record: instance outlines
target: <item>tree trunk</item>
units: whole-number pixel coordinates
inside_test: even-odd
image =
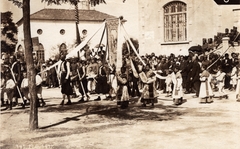
[[[37,102],[36,86],[35,81],[36,83],[36,77],[35,79],[36,73],[35,68],[33,62],[33,54],[32,56],[33,48],[31,36],[30,17],[30,0],[23,0],[23,9],[22,7],[23,13],[23,27],[24,37],[25,55],[25,59],[27,67],[27,74],[29,87],[30,99],[30,109],[29,128],[30,130],[34,130],[38,128],[38,115]]]

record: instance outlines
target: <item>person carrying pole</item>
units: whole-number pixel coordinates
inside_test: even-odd
[[[88,98],[87,99],[88,102],[90,97],[89,98],[88,92],[87,85],[86,70],[85,65],[84,67],[84,62],[80,62],[82,63],[78,63],[80,64],[79,69],[77,69],[77,73],[79,78],[79,92],[80,92],[82,96],[80,100],[78,101],[80,102],[84,102],[84,97]]]

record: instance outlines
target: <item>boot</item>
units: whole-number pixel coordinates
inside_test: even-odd
[[[100,101],[101,99],[101,97],[99,95],[98,98],[94,99],[94,101]]]
[[[71,105],[71,100],[67,100],[69,101],[64,105]]]
[[[22,109],[24,109],[26,104],[26,100],[24,100],[22,104],[21,103]]]
[[[212,103],[213,101],[211,97],[208,97],[207,99],[207,103]]]
[[[43,108],[46,104],[44,100],[43,99],[43,98],[41,98],[42,106]]]
[[[9,109],[10,110],[12,110],[12,108],[13,104],[12,106],[13,102],[11,101],[10,100]]]
[[[39,97],[38,99],[37,97],[37,107],[40,107]]]
[[[6,109],[5,107],[6,111],[9,107],[9,104],[7,99],[6,104]]]
[[[87,94],[87,100],[88,102],[90,98]]]
[[[84,96],[82,96],[80,100],[77,102],[84,102]]]
[[[60,104],[61,105],[63,106],[64,104],[64,100],[62,100]]]
[[[18,105],[18,98],[15,99],[16,105]]]
[[[5,103],[3,98],[1,98],[1,107],[6,105],[5,104]]]
[[[16,102],[12,102],[12,106],[14,107],[18,104]]]
[[[174,104],[177,105],[179,104],[179,99],[177,98],[175,99],[174,100]]]

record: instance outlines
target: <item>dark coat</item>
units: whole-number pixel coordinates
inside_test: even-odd
[[[226,59],[223,59],[221,64],[222,68],[222,71],[226,73],[230,73],[232,70],[232,60],[228,58],[224,58]]]
[[[191,72],[189,74],[192,79],[192,82],[195,82],[200,81],[200,75],[199,75],[201,72],[201,68],[199,63],[197,63],[199,62],[195,60],[194,62],[193,60]]]

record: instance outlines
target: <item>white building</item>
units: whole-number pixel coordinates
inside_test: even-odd
[[[240,29],[239,5],[218,5],[212,0],[153,0],[149,1],[143,0],[139,0],[138,6],[139,8],[139,35],[140,53],[144,54],[153,52],[157,54],[164,54],[169,55],[170,53],[188,55],[188,48],[192,46],[202,45],[203,38],[209,39],[214,37],[218,32],[223,33],[225,32],[225,28],[229,28],[229,32],[233,27],[233,26],[238,27],[238,32]]]
[[[31,35],[33,39],[34,52],[35,50],[39,59],[47,60],[50,58],[54,59],[56,54],[58,54],[60,50],[64,50],[65,49],[69,50],[73,49],[76,45],[75,46],[76,40],[76,26],[75,22],[76,22],[75,14],[76,14],[74,9],[43,9],[35,13],[30,16],[31,31]],[[82,31],[87,29],[87,34],[90,35],[94,33],[100,26],[104,21],[106,19],[112,18],[116,18],[116,17],[95,10],[91,10],[87,9],[88,10],[79,10],[79,22],[78,26],[80,35],[82,36]],[[16,47],[16,51],[24,50],[23,24],[22,19],[17,22],[18,28],[18,43]],[[92,46],[98,44],[102,33],[95,36],[100,38],[96,38],[91,41]]]

